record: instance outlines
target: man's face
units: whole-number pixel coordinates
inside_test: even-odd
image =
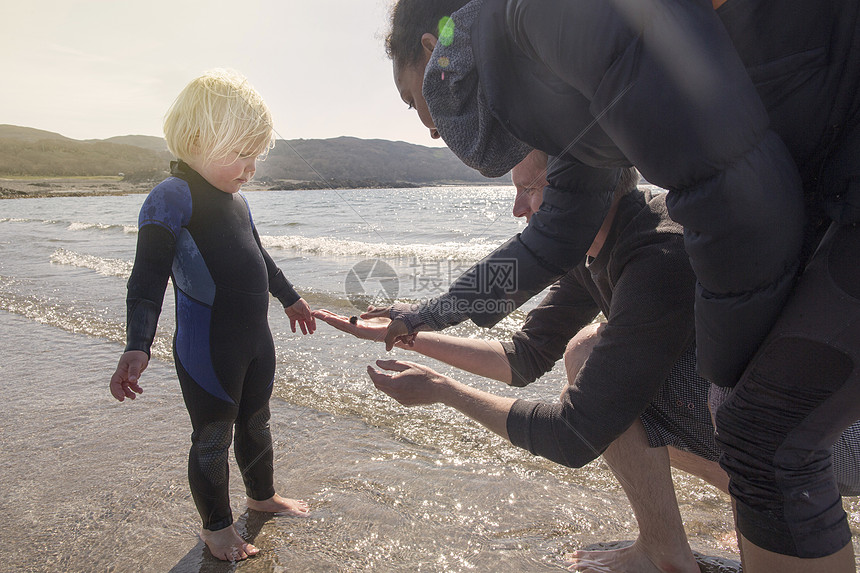
[[[525,217],[528,222],[533,214],[539,210],[543,200],[543,189],[548,184],[546,178],[546,155],[541,152],[534,150],[526,158],[512,169],[512,181],[516,188],[516,194],[512,212],[515,217]]]

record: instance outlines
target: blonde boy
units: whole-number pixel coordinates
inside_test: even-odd
[[[249,509],[306,516],[309,508],[305,502],[280,497],[274,490],[272,443],[268,422],[275,363],[274,346],[267,320],[269,292],[282,302],[294,333],[297,322],[305,335],[316,327],[310,309],[263,248],[240,188],[254,176],[256,160],[275,144],[270,112],[257,92],[238,74],[217,69],[191,81],[174,102],[165,118],[164,129],[168,147],[178,160],[171,163],[171,176],[151,190],[140,211],[137,250],[127,294],[127,346],[110,381],[110,391],[119,402],[143,392],[138,379],[147,366],[168,277],[172,278],[176,301],[175,366],[193,429],[188,469],[190,489],[204,525],[200,536],[218,560],[239,560],[256,554],[258,549],[240,537],[233,524],[228,489],[228,452],[231,441],[246,489]]]

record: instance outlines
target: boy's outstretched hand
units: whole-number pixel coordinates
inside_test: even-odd
[[[292,332],[296,333],[296,324],[298,323],[303,334],[313,334],[316,328],[315,319],[309,306],[304,299],[300,299],[292,305],[285,308],[285,312],[289,318]]]
[[[134,400],[137,394],[142,394],[143,391],[139,384],[139,377],[148,365],[149,357],[144,351],[132,350],[123,353],[120,359],[116,369],[110,380],[110,389],[111,393],[118,401],[122,402],[127,397]]]

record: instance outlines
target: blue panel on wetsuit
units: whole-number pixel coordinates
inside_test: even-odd
[[[244,202],[248,211],[249,218],[252,228],[254,228],[254,224],[252,214],[251,216],[250,206],[247,199],[242,192],[239,192],[238,195]]]
[[[195,300],[211,307],[214,302],[216,287],[205,261],[194,239],[186,228],[182,228],[177,238],[175,254],[172,269],[173,277],[176,287],[186,295]]]
[[[141,208],[138,223],[139,227],[149,224],[157,224],[169,230],[176,238],[179,234],[179,230],[190,221],[192,211],[192,200],[189,185],[184,181],[175,177],[170,177],[159,184],[149,193]]]
[[[178,359],[186,371],[200,387],[210,394],[222,400],[235,404],[234,400],[226,393],[219,381],[213,366],[210,353],[200,349],[210,349],[210,332],[211,308],[203,305],[186,296],[182,291],[177,290],[176,297],[177,328],[174,347]]]

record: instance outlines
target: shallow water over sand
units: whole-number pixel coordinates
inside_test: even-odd
[[[115,403],[105,390],[105,375],[115,363],[118,345],[40,325],[6,312],[0,312],[2,372],[0,399],[6,405],[2,423],[4,507],[7,522],[2,534],[8,557],[0,571],[222,571],[234,568],[250,571],[535,571],[563,568],[562,553],[595,542],[636,537],[624,498],[602,466],[562,476],[514,463],[473,461],[447,447],[432,447],[397,438],[391,430],[377,427],[350,416],[336,416],[274,400],[272,425],[275,438],[276,483],[281,493],[309,501],[313,512],[309,518],[274,516],[247,511],[234,464],[231,469],[233,506],[240,530],[264,550],[258,558],[233,566],[214,561],[196,537],[198,522],[185,479],[185,455],[190,428],[170,365],[154,361],[146,373],[145,394],[133,403]],[[700,537],[718,545],[726,532],[717,494],[707,493],[693,519]],[[730,556],[729,552],[699,546],[700,550]]]

